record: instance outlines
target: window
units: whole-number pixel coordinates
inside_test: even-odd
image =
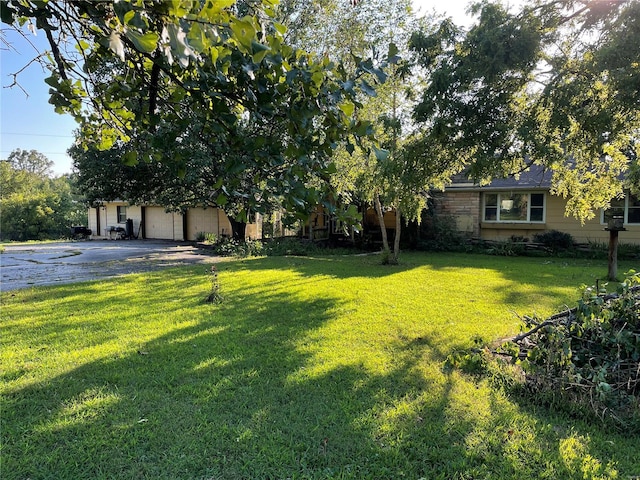
[[[484,221],[491,222],[536,222],[540,223],[544,222],[545,212],[545,197],[544,193],[492,193],[484,195]]]
[[[117,222],[120,223],[126,223],[127,216],[126,211],[126,207],[124,206],[118,206],[117,209]]]
[[[624,224],[640,224],[640,198],[629,194],[624,197],[626,198],[614,199],[611,202],[611,207],[603,212],[602,217],[602,223],[607,224],[614,217],[619,217],[623,219]]]

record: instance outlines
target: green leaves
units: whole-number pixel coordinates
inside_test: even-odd
[[[158,33],[153,32],[149,32],[142,34],[132,30],[127,30],[125,33],[126,37],[132,41],[136,49],[140,51],[145,53],[149,53],[153,52],[156,48],[158,43],[159,37]]]
[[[252,53],[253,44],[256,38],[256,29],[252,17],[245,17],[241,19],[232,19],[230,27],[233,33],[233,39],[243,52]]]
[[[80,0],[71,3],[64,13],[54,10],[60,21],[59,34],[78,41],[76,46],[86,59],[81,77],[64,66],[71,64],[63,48],[58,51],[62,58],[51,58],[53,74],[47,81],[51,88],[51,100],[59,112],[71,112],[82,122],[80,139],[85,147],[75,154],[100,187],[100,193],[112,195],[116,189],[122,199],[143,202],[153,201],[177,208],[191,203],[224,205],[226,211],[257,211],[280,205],[302,213],[320,199],[320,186],[338,171],[332,157],[336,146],[351,136],[351,148],[373,132],[372,122],[353,119],[361,105],[359,97],[377,95],[373,84],[386,79],[386,74],[369,60],[360,61],[353,76],[345,66],[322,57],[316,57],[286,44],[284,37],[287,27],[268,18],[276,4],[265,0],[245,11],[257,10],[255,15],[237,16],[231,0],[145,2],[126,0],[115,2],[93,2]],[[20,4],[26,14],[45,20],[54,14],[52,3]],[[110,165],[110,171],[98,168],[99,157]]]
[[[628,67],[639,60],[638,49],[618,48],[621,41],[626,46],[631,38],[640,41],[640,31],[637,27],[640,11],[636,2],[622,2],[606,7],[606,14],[592,5],[580,10],[577,6],[548,2],[535,7],[524,6],[519,13],[510,13],[501,5],[490,3],[478,4],[479,20],[463,38],[446,22],[432,35],[415,35],[412,42],[420,63],[427,69],[430,81],[415,109],[414,118],[423,125],[424,135],[415,139],[441,158],[440,162],[462,169],[469,166],[476,179],[500,177],[516,173],[527,164],[535,163],[554,169],[554,191],[568,198],[567,212],[583,221],[594,216],[600,207],[622,191],[622,179],[629,170],[628,147],[640,128],[637,90],[624,87],[630,79],[640,80],[640,71],[633,73]],[[625,82],[618,84],[614,73],[604,66],[610,61],[616,65],[618,73],[625,72]],[[543,58],[549,69],[538,68]],[[583,28],[590,31],[588,35],[577,34]]]
[[[129,151],[124,154],[122,160],[124,165],[129,166],[135,166],[138,162],[138,157],[137,152],[133,151]]]

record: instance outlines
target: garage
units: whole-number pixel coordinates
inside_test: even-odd
[[[167,213],[163,207],[145,207],[143,212],[144,220],[144,237],[150,239],[158,239],[183,240],[182,219],[182,215],[173,213]]]
[[[187,240],[195,240],[200,232],[207,233],[212,233],[219,237],[226,234],[229,235],[231,231],[231,225],[227,217],[224,212],[216,208],[211,208],[205,209],[196,208],[187,211]]]

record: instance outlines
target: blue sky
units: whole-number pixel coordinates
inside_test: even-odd
[[[37,150],[54,162],[54,173],[58,175],[71,172],[71,161],[66,152],[73,142],[73,134],[76,124],[72,117],[55,113],[52,105],[48,103],[48,87],[43,80],[50,75],[38,64],[34,62],[19,74],[17,81],[25,91],[16,86],[8,88],[14,80],[11,74],[18,71],[30,62],[37,54],[34,48],[26,41],[14,32],[3,27],[3,37],[15,50],[7,46],[3,41],[0,47],[0,131],[0,158],[6,159],[12,150],[19,148],[26,150]],[[34,37],[31,33],[26,32],[31,41],[43,51],[46,39],[42,33]]]
[[[73,132],[77,127],[75,121],[68,115],[57,115],[49,102],[48,87],[43,80],[50,75],[37,63],[30,64],[18,77],[18,82],[24,90],[16,86],[8,88],[14,80],[11,75],[24,67],[39,53],[24,38],[3,26],[3,40],[0,44],[0,138],[0,158],[5,159],[13,149],[36,150],[44,154],[54,162],[54,174],[59,175],[71,172],[72,163],[66,152],[73,142]],[[463,22],[466,0],[413,0],[416,11],[425,12],[434,9],[452,16]],[[46,50],[46,39],[41,31],[36,37],[25,29],[26,34],[31,42],[41,51]],[[5,41],[12,45],[9,48]]]

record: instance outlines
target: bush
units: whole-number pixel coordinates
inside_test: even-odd
[[[467,236],[459,231],[454,217],[447,215],[433,213],[433,208],[430,208],[423,217],[423,224],[420,229],[421,233],[421,237],[416,246],[418,250],[437,251],[462,251],[466,250]]]
[[[490,255],[503,256],[518,256],[523,255],[527,252],[525,247],[522,243],[509,240],[508,241],[498,242],[493,242],[489,243],[486,247],[485,253]]]
[[[535,398],[579,412],[585,412],[613,422],[623,429],[640,432],[640,273],[631,271],[615,295],[608,295],[596,287],[585,288],[576,308],[554,316],[544,321],[534,318],[525,318],[528,331],[514,338],[517,347],[515,355],[522,359],[521,365],[525,375],[526,385]]]
[[[601,259],[607,259],[608,257],[609,246],[608,242],[604,242],[590,241],[587,246],[585,254],[588,258]],[[635,260],[640,259],[640,245],[621,242],[618,245],[618,260]]]
[[[222,238],[213,244],[213,251],[217,254],[223,256],[232,256],[243,257],[258,256],[262,255],[263,246],[261,242],[256,240],[239,241],[231,238]]]
[[[574,246],[574,239],[569,233],[561,232],[556,230],[544,231],[546,232],[537,233],[533,236],[534,242],[541,243],[553,253],[564,250],[572,250]]]

